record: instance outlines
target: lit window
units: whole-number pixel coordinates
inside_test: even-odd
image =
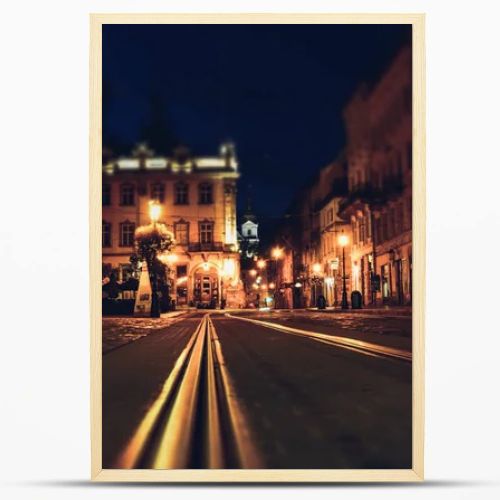
[[[174,230],[176,243],[180,245],[187,245],[189,242],[189,223],[181,221],[174,224]]]
[[[129,247],[133,246],[134,242],[135,224],[128,221],[126,221],[120,224],[120,246],[125,247]]]
[[[200,243],[203,244],[209,244],[213,242],[213,223],[211,222],[200,222],[199,226],[200,238]]]
[[[151,185],[151,199],[161,203],[164,201],[165,195],[165,185],[161,183],[156,183]]]
[[[102,244],[103,248],[106,247],[110,247],[112,246],[111,233],[111,223],[110,223],[103,221],[102,226]]]
[[[175,185],[175,204],[178,205],[187,205],[189,202],[189,193],[188,184],[187,184],[183,182],[180,182]]]
[[[212,204],[213,202],[213,193],[212,184],[208,183],[201,183],[199,186],[199,204]]]
[[[120,187],[120,205],[125,206],[133,206],[135,203],[135,193],[134,186],[131,184],[122,184]]]
[[[103,206],[107,206],[111,205],[111,185],[109,184],[103,184],[102,195],[102,204]]]

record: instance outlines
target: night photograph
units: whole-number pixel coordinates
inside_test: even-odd
[[[102,467],[110,469],[412,469],[412,298],[413,294],[412,223],[413,108],[411,24],[103,24],[102,35]]]

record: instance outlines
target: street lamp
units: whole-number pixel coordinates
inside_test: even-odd
[[[149,212],[150,218],[154,226],[159,219],[161,214],[161,205],[152,199],[150,202],[149,200]]]
[[[156,262],[157,254],[155,250],[154,256],[150,264],[151,268],[149,269],[151,285],[152,296],[151,301],[151,317],[160,317],[160,307],[158,293],[158,278],[156,270]],[[152,225],[155,230],[156,228],[156,224],[160,218],[161,212],[161,208],[160,204],[153,200],[149,201],[149,213]]]
[[[341,234],[338,239],[339,243],[342,248],[343,273],[343,287],[342,292],[341,309],[348,309],[349,307],[347,299],[346,281],[345,258],[345,246],[348,244],[349,240],[348,236],[344,234]]]
[[[264,269],[266,266],[266,261],[263,259],[259,259],[257,262],[257,267],[260,269]]]
[[[275,262],[275,272],[276,290],[274,294],[275,301],[274,306],[275,309],[277,309],[277,301],[279,294],[280,283],[278,273],[278,260],[282,258],[283,254],[283,248],[277,246],[272,249],[271,254],[271,255]]]
[[[313,286],[313,307],[317,306],[318,304],[318,285],[321,279],[320,275],[322,270],[322,267],[320,263],[314,263],[312,266],[312,270],[313,274],[312,278]]]

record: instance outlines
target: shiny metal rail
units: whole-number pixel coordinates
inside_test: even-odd
[[[411,363],[412,359],[412,353],[401,349],[385,346],[351,338],[325,334],[291,327],[267,321],[252,319],[227,313],[226,316],[235,319],[252,323],[276,330],[286,333],[307,338],[333,346],[338,347],[360,353],[365,355],[396,360]]]
[[[215,329],[208,313],[203,318],[180,355],[157,397],[148,410],[125,448],[116,461],[116,468],[182,469],[187,468],[261,468],[259,456],[255,448],[242,410],[236,397],[233,385],[226,367]]]

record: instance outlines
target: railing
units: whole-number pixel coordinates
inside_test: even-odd
[[[209,251],[225,251],[225,245],[221,242],[213,242],[211,243],[190,243],[188,246],[188,251],[192,252]]]

